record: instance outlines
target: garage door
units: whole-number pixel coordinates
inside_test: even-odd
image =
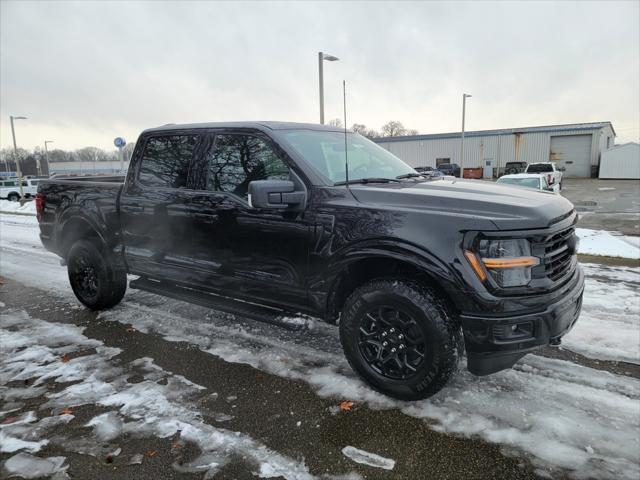
[[[588,135],[578,135],[556,136],[551,136],[550,160],[556,162],[558,167],[565,167],[564,177],[591,177],[591,154],[592,134]]]

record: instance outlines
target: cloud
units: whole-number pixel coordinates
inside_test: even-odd
[[[58,147],[71,148],[93,145],[111,149],[113,137],[121,134],[131,142],[143,128],[171,122],[246,120],[318,121],[317,50],[322,50],[340,57],[340,61],[325,64],[326,119],[342,116],[341,82],[347,79],[349,123],[359,122],[375,128],[394,118],[408,126],[425,133],[459,130],[462,91],[474,94],[468,105],[467,129],[477,129],[609,120],[619,132],[620,140],[637,140],[640,128],[639,2],[528,2],[444,3],[426,2],[235,2],[1,2],[0,10],[0,146],[10,146],[9,114],[29,116],[16,127],[19,145],[30,148],[52,138]]]

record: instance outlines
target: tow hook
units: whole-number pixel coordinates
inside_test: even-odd
[[[549,345],[553,347],[557,347],[561,346],[562,339],[560,338],[562,337],[556,337],[558,338],[551,339]]]

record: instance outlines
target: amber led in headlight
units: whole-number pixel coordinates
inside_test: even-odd
[[[539,264],[539,258],[531,256],[531,247],[528,239],[480,239],[476,254],[467,250],[465,256],[481,281],[485,279],[485,271],[498,286],[505,287],[525,286],[531,281],[531,268]],[[478,264],[478,256],[481,261],[484,270]]]

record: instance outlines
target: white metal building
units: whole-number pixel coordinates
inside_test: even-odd
[[[108,161],[94,162],[80,161],[78,162],[53,162],[49,163],[49,173],[61,175],[68,174],[116,174],[123,173],[121,169],[121,165],[119,161]],[[125,173],[128,168],[129,162],[125,161],[123,164]]]
[[[501,172],[507,162],[514,161],[529,162],[555,161],[559,167],[566,167],[565,176],[570,177],[586,177],[597,176],[601,155],[604,150],[613,147],[616,133],[609,121],[608,122],[586,123],[465,132],[464,149],[464,168],[487,167],[490,172],[492,166],[494,173]],[[442,163],[452,163],[463,164],[460,160],[461,132],[380,138],[374,141],[414,167],[423,166],[436,166]]]
[[[610,149],[602,153],[599,176],[602,179],[640,179],[640,144],[631,142],[621,145],[617,145]]]

